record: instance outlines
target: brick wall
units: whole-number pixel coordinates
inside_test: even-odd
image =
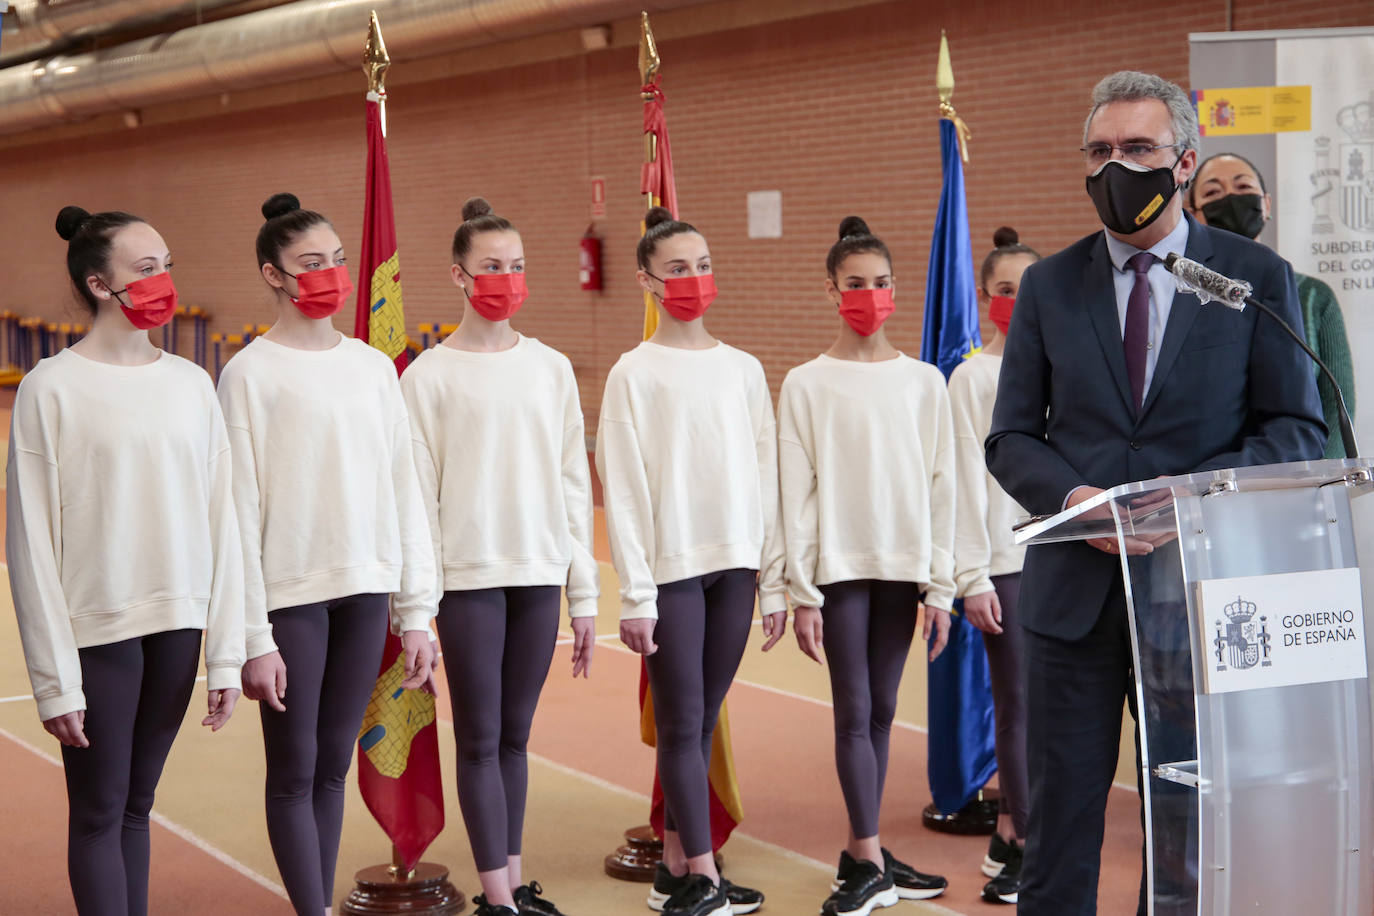
[[[971,0],[936,13],[932,4],[902,0],[703,34],[659,29],[682,214],[701,228],[711,244],[722,294],[708,321],[715,334],[761,357],[775,389],[786,370],[827,346],[838,321],[821,293],[824,254],[843,215],[860,213],[894,252],[899,309],[887,327],[900,348],[918,352],[925,271],[940,171],[933,76],[940,28],[949,32],[957,81],[954,102],[974,133],[967,179],[975,258],[987,251],[994,227],[1007,223],[1045,254],[1095,228],[1077,154],[1088,93],[1096,78],[1130,66],[1187,83],[1187,33],[1225,28],[1225,0],[1156,2],[1146,24],[1130,9],[1081,0],[1037,3]],[[390,152],[409,323],[456,320],[460,304],[448,276],[450,242],[464,198],[481,193],[523,230],[532,296],[516,325],[570,354],[593,424],[604,377],[617,355],[638,340],[642,305],[633,280],[633,250],[641,208],[637,185],[642,149],[634,49],[619,48],[391,87]],[[358,250],[364,152],[360,77],[302,84],[306,100],[271,108],[206,112],[192,120],[92,133],[40,133],[4,150],[0,307],[59,319],[76,314],[51,221],[62,204],[128,209],[150,218],[171,244],[183,299],[213,312],[212,331],[272,320],[272,307],[251,255],[262,199],[284,189],[332,217],[349,251]],[[1368,0],[1233,0],[1235,29],[1349,26],[1373,20]],[[591,175],[607,177],[608,217],[597,225],[604,240],[606,290],[587,294],[577,288],[577,242],[587,225]],[[744,197],[749,190],[781,190],[784,238],[748,240]]]

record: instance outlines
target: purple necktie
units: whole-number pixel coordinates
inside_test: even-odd
[[[1150,252],[1140,252],[1128,259],[1127,266],[1135,273],[1134,282],[1128,300],[1123,341],[1126,364],[1135,408],[1138,412],[1142,404],[1145,391],[1145,385],[1149,328],[1149,312],[1150,290],[1147,274],[1156,259]]]

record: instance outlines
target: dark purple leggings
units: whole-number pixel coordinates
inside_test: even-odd
[[[995,716],[996,750],[1001,813],[1010,815],[1017,838],[1026,837],[1029,801],[1026,737],[1027,717],[1024,690],[1024,637],[1018,614],[1020,573],[991,577],[1002,611],[1002,635],[982,633],[988,659]]]
[[[751,629],[757,581],[756,570],[731,569],[658,586],[658,618],[653,638],[659,649],[645,659],[653,698],[657,737],[657,767],[665,801],[665,829],[678,831],[687,858],[712,852],[708,774],[712,739],[719,711],[742,658]]]
[[[915,631],[920,590],[916,583],[869,580],[854,580],[819,586],[825,600],[822,607],[823,641],[832,688],[837,772],[854,836],[861,839],[878,835],[880,809],[888,761],[891,726],[896,710],[898,688]]]
[[[183,629],[79,649],[86,708],[84,729],[89,748],[61,747],[69,802],[68,871],[77,910],[81,916],[140,916],[147,913],[150,850],[149,816],[163,766],[187,710],[198,667],[201,630]]]
[[[535,709],[552,660],[558,629],[560,605],[560,586],[528,586],[445,592],[436,622],[452,704],[457,750],[457,780],[459,801],[478,872],[487,872],[506,867],[508,856],[520,855],[528,781],[527,746]]]
[[[297,913],[318,916],[331,904],[344,805],[345,782],[365,708],[376,682],[385,644],[389,614],[388,594],[351,596],[318,603],[274,610],[269,615],[273,636],[287,669],[286,712],[274,711],[266,702],[259,704],[266,755],[266,822],[272,850],[288,896]]]

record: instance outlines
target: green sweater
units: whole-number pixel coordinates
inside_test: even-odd
[[[1342,314],[1334,293],[1328,285],[1316,278],[1297,273],[1296,280],[1307,342],[1329,368],[1339,383],[1349,413],[1353,416],[1356,404],[1352,362]],[[1336,394],[1329,382],[1315,366],[1324,419],[1328,429],[1325,458],[1345,458],[1340,435],[1339,416]]]

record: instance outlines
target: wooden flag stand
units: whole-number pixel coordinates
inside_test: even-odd
[[[355,874],[355,888],[338,908],[342,916],[382,916],[386,914],[406,914],[410,916],[452,916],[462,911],[466,905],[466,898],[448,879],[449,869],[434,863],[420,862],[412,872],[406,872],[398,851],[393,845],[393,862],[389,865],[380,865],[364,868]]]
[[[604,870],[607,875],[620,880],[645,883],[653,881],[656,867],[663,855],[663,840],[656,836],[650,825],[646,824],[628,829],[624,833],[625,843],[604,858]]]

